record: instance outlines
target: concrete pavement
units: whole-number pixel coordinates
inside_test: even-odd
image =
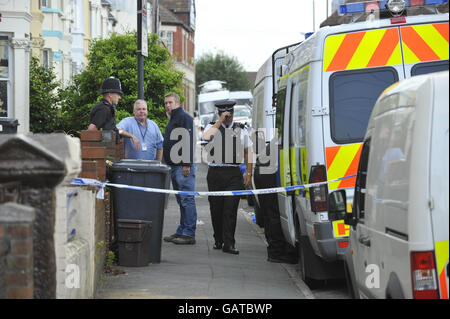
[[[145,298],[156,299],[160,298],[195,299],[256,299],[260,298],[289,299],[299,299],[312,298],[312,294],[304,283],[295,278],[296,274],[291,265],[280,264],[267,262],[266,247],[262,230],[252,222],[248,212],[253,209],[247,206],[247,200],[241,200],[236,229],[236,247],[240,250],[240,255],[231,255],[212,248],[214,243],[212,227],[209,212],[209,204],[207,198],[197,197],[196,201],[198,214],[198,221],[195,245],[177,245],[163,241],[161,263],[157,264],[150,264],[145,267],[117,267],[124,270],[125,274],[114,276],[108,274],[97,292],[96,297],[100,299]],[[165,211],[163,237],[174,233],[178,224],[179,216],[179,210],[175,197],[170,194],[168,207]],[[197,169],[196,190],[202,191],[207,190],[206,181],[206,165],[199,164]]]

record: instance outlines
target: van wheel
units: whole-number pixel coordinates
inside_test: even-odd
[[[346,280],[347,290],[350,298],[355,299],[357,299],[351,279],[348,267],[346,263],[344,261],[345,282]]]
[[[302,247],[306,245],[302,245],[301,241],[300,240],[297,244],[298,254],[299,259],[298,266],[298,270],[300,278],[310,289],[314,289],[318,288],[322,285],[322,281],[313,279],[308,276],[308,273],[305,256],[307,256],[306,252],[305,250],[309,248]]]

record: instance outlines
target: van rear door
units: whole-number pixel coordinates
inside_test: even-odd
[[[291,86],[292,86],[290,77],[285,77],[281,79],[280,85],[280,89],[278,93],[277,100],[276,123],[278,143],[278,159],[277,182],[277,187],[285,187],[292,186],[289,155],[289,124],[290,114]],[[295,233],[293,215],[293,205],[292,196],[285,192],[277,193],[280,216],[280,221],[283,232],[288,243],[295,247]]]
[[[404,60],[406,77],[441,71],[445,70],[449,70],[449,22],[437,22],[435,23],[429,23],[413,25],[406,25],[400,27],[402,49]]]
[[[433,207],[432,211],[433,237],[435,244],[435,249],[437,272],[440,290],[440,295],[442,299],[449,299],[449,194],[449,126],[449,94],[448,90],[449,80],[449,72],[441,74],[435,78],[434,85],[434,106],[432,120],[430,175],[430,197]]]
[[[325,154],[328,180],[331,180],[356,174],[361,151],[361,144],[367,129],[368,121],[374,105],[379,95],[388,87],[395,82],[404,78],[403,65],[400,42],[400,34],[398,26],[378,29],[362,30],[341,34],[332,34],[325,39],[323,66],[323,100],[328,102],[329,116],[323,116]],[[329,190],[347,188],[347,211],[351,211],[351,204],[353,200],[353,188],[357,178],[353,177],[329,184]]]

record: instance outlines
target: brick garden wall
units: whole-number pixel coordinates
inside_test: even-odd
[[[34,209],[29,207],[12,203],[0,205],[0,299],[8,298],[21,299],[32,299],[34,292],[33,269],[33,233]]]
[[[33,232],[34,212],[33,208],[12,203],[0,204],[0,298],[33,298],[36,285],[33,278],[35,269],[33,265],[35,258],[33,250]],[[107,161],[115,161],[124,158],[123,140],[116,144],[115,132],[109,131],[98,132],[88,131],[81,131],[81,146],[82,170],[78,177],[97,179],[102,182],[106,181]],[[95,224],[94,228],[95,244],[95,283],[96,285],[103,271],[109,245],[111,220],[110,195],[106,190],[105,200],[95,199]],[[2,202],[7,199],[3,198]]]
[[[107,161],[116,161],[125,158],[123,139],[117,144],[116,141],[116,133],[111,131],[81,131],[81,138],[82,171],[78,177],[95,179],[102,182],[106,182],[106,171]],[[105,200],[96,199],[95,234],[95,245],[96,243],[95,254],[96,271],[95,278],[99,279],[103,268],[110,243],[111,233],[110,235],[112,217],[111,200],[110,192],[105,191]]]

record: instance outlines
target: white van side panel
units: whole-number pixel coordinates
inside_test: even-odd
[[[429,181],[431,130],[431,115],[433,111],[433,80],[429,78],[417,88],[416,95],[416,119],[415,128],[412,135],[413,142],[411,155],[413,159],[410,172],[411,178],[410,177],[409,195],[410,199],[409,204],[409,213],[410,217],[408,226],[409,231],[410,251],[425,251],[434,249],[431,222],[431,213],[429,205],[429,194],[430,190]]]
[[[368,237],[371,242],[370,248],[359,244],[358,252],[369,265],[376,265],[380,270],[380,287],[369,289],[368,294],[377,298],[386,298],[386,290],[392,273],[396,275],[402,284],[406,283],[406,278],[400,278],[398,273],[408,265],[408,242],[408,205],[409,169],[411,165],[411,139],[409,134],[414,127],[414,107],[404,107],[383,113],[375,118],[374,123],[373,137],[371,141],[371,145],[367,183],[367,192],[365,202],[365,219],[364,224],[358,224],[358,231],[362,237]],[[360,287],[364,287],[365,269],[359,269]],[[403,292],[408,287],[402,287]]]
[[[449,259],[449,164],[449,94],[448,90],[449,78],[449,72],[439,74],[434,80],[435,89],[431,139],[430,181],[430,197],[433,208],[431,213],[432,217],[437,273],[439,279],[440,293],[441,298],[448,298],[449,294],[449,281],[448,272],[446,275]]]
[[[367,236],[371,242],[371,247],[358,246],[358,252],[367,263],[377,265],[380,270],[380,288],[365,290],[368,295],[379,298],[385,298],[389,295],[393,279],[398,284],[404,297],[412,298],[410,262],[410,252],[417,250],[432,250],[431,225],[431,218],[428,206],[428,176],[431,123],[433,89],[431,80],[418,79],[408,84],[400,84],[402,91],[392,93],[380,102],[375,116],[370,121],[373,126],[368,175],[367,180],[367,192],[365,204],[365,223],[357,225],[361,236]],[[360,288],[363,284],[364,274],[363,269],[359,269]]]
[[[432,130],[431,151],[430,174],[430,198],[432,199],[433,209],[432,216],[435,227],[439,225],[449,225],[449,140],[449,109],[448,72],[445,80],[444,74],[434,80],[435,89]],[[434,230],[435,241],[449,241],[449,227],[440,227]]]

